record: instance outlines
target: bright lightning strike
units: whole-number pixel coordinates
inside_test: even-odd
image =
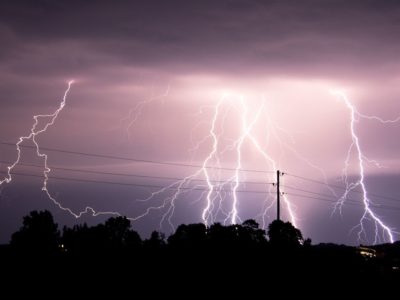
[[[393,123],[399,121],[400,117],[393,120],[383,120],[382,118],[375,116],[369,116],[359,113],[346,94],[343,91],[335,90],[330,92],[344,102],[350,113],[350,129],[352,142],[351,143],[348,150],[343,173],[344,181],[346,186],[346,190],[335,205],[334,210],[339,209],[340,213],[345,202],[349,194],[358,187],[360,187],[362,192],[362,200],[364,208],[364,211],[356,228],[359,227],[358,236],[359,242],[363,235],[366,239],[365,223],[370,220],[374,223],[375,229],[374,244],[380,241],[382,236],[383,240],[388,240],[393,243],[394,241],[394,233],[392,229],[387,226],[384,222],[372,209],[370,205],[371,201],[368,196],[368,192],[365,182],[365,161],[370,162],[363,153],[359,137],[356,130],[356,123],[358,123],[361,118],[378,121],[382,123]],[[350,181],[348,175],[351,157],[354,151],[358,165],[359,176],[357,181]]]
[[[21,136],[16,144],[17,153],[17,157],[13,164],[7,167],[7,174],[5,178],[0,182],[0,186],[4,183],[10,183],[12,180],[12,170],[17,166],[20,161],[21,157],[21,150],[20,146],[23,142],[28,140],[32,141],[35,146],[36,153],[38,157],[42,158],[44,162],[44,173],[43,171],[44,179],[42,189],[47,195],[60,209],[65,210],[72,213],[68,208],[65,208],[51,196],[47,188],[48,181],[49,179],[48,175],[51,170],[48,166],[47,161],[47,154],[41,153],[39,145],[36,139],[38,135],[46,131],[49,127],[53,125],[57,118],[59,114],[65,106],[67,97],[73,83],[73,81],[69,81],[68,86],[65,92],[62,100],[57,110],[52,114],[36,115],[33,117],[34,123],[30,131],[29,135],[25,136]],[[47,121],[41,129],[39,127],[40,120],[45,120],[48,119]]]
[[[39,146],[36,140],[36,137],[47,130],[49,126],[53,125],[58,115],[64,107],[66,103],[67,96],[74,81],[69,81],[67,90],[65,91],[63,99],[59,107],[53,114],[49,115],[35,115],[33,118],[35,121],[30,131],[30,135],[20,137],[18,142],[16,144],[17,153],[17,157],[13,164],[7,167],[7,174],[5,178],[0,181],[0,186],[4,183],[9,183],[12,181],[12,177],[11,173],[13,169],[17,166],[20,161],[21,155],[21,150],[20,146],[23,142],[27,140],[31,140],[35,144],[36,148],[36,152],[38,156],[44,158],[45,164],[45,170],[44,174],[45,176],[44,189],[47,185],[47,176],[50,170],[47,166],[47,155],[41,154],[39,150]],[[46,117],[50,119],[45,125],[42,129],[37,129],[40,119],[46,119]]]
[[[176,201],[189,192],[200,189],[204,190],[198,199],[206,198],[206,205],[202,213],[202,220],[207,225],[216,222],[220,213],[224,218],[224,223],[229,222],[235,224],[240,220],[238,208],[241,180],[240,174],[242,167],[242,147],[247,139],[256,145],[266,158],[267,155],[261,148],[252,132],[253,128],[258,121],[264,108],[264,102],[255,115],[249,116],[249,109],[243,97],[236,97],[225,95],[215,104],[209,135],[202,140],[203,143],[211,138],[211,150],[204,160],[201,166],[196,172],[161,189],[152,193],[149,197],[141,201],[146,202],[159,195],[172,191],[174,192],[164,199],[160,205],[148,207],[143,213],[127,219],[135,221],[147,216],[154,210],[166,209],[160,221],[160,228],[164,221],[168,221],[169,225],[174,228],[171,218],[174,214]],[[28,135],[20,137],[16,144],[17,152],[17,158],[13,164],[8,167],[7,175],[0,184],[12,182],[12,170],[19,164],[21,157],[21,144],[29,140],[35,145],[36,155],[43,159],[44,177],[42,189],[50,200],[60,209],[67,212],[78,219],[85,214],[91,214],[92,216],[107,215],[121,216],[121,213],[114,211],[98,211],[91,207],[87,206],[82,211],[76,212],[60,203],[50,192],[48,188],[49,176],[51,169],[48,165],[48,155],[41,151],[37,138],[41,134],[46,132],[49,127],[53,125],[65,106],[73,81],[70,81],[59,106],[54,113],[50,114],[35,115],[33,124]],[[227,114],[233,110],[238,113],[241,121],[239,137],[229,145],[222,149],[219,144],[223,135]],[[220,156],[235,148],[236,158],[236,168],[227,169],[235,172],[229,179],[221,180],[221,169]],[[225,211],[223,203],[231,195],[232,202],[230,211]],[[147,102],[141,102],[133,120],[134,123],[140,113],[142,108]],[[207,185],[201,184],[193,185],[193,181],[205,181]],[[205,179],[197,179],[201,177]],[[168,91],[163,97],[167,95]]]
[[[44,179],[42,189],[48,197],[58,208],[71,214],[76,218],[78,218],[89,212],[94,216],[105,214],[120,215],[118,212],[96,212],[92,207],[87,207],[82,211],[78,213],[73,212],[70,208],[65,207],[53,197],[48,189],[49,173],[52,171],[48,165],[48,155],[41,152],[37,137],[41,134],[47,131],[48,128],[54,124],[60,113],[64,108],[66,104],[68,94],[74,81],[72,80],[68,82],[68,86],[64,93],[63,98],[59,106],[53,114],[48,114],[34,115],[33,117],[34,121],[29,134],[25,136],[21,136],[16,144],[17,157],[13,164],[7,167],[7,173],[5,178],[0,181],[0,186],[6,183],[10,183],[12,180],[12,170],[19,164],[21,157],[21,144],[26,141],[31,141],[35,145],[36,155],[43,159],[43,166],[44,170],[43,173]],[[41,121],[43,121],[44,125],[40,125]]]
[[[158,201],[161,197],[161,203],[149,206],[141,213],[128,219],[135,221],[145,217],[155,211],[161,211],[160,229],[166,221],[174,229],[172,220],[178,200],[196,191],[201,191],[195,202],[205,202],[200,216],[206,226],[221,220],[225,223],[234,224],[241,222],[240,211],[246,179],[244,166],[249,158],[245,146],[249,145],[268,167],[265,171],[260,171],[265,181],[265,188],[262,192],[266,194],[260,214],[262,225],[265,228],[269,210],[276,205],[274,194],[274,177],[281,165],[273,156],[269,149],[271,136],[283,152],[283,147],[314,169],[318,170],[322,175],[327,188],[336,196],[335,192],[328,184],[324,171],[299,154],[295,148],[282,141],[282,138],[294,141],[293,137],[276,124],[268,114],[264,98],[256,108],[241,95],[225,94],[213,105],[202,109],[206,111],[210,108],[211,116],[207,123],[207,134],[201,138],[193,148],[193,152],[207,146],[207,152],[194,172],[156,191],[150,193],[148,197],[138,201],[147,202]],[[367,238],[366,227],[367,221],[372,221],[375,227],[374,244],[382,240],[393,242],[396,233],[373,211],[365,182],[365,165],[370,162],[380,168],[379,163],[366,157],[363,153],[356,126],[360,119],[374,120],[384,124],[400,122],[400,117],[392,120],[385,120],[379,117],[365,115],[359,112],[343,91],[332,91],[334,95],[344,103],[350,114],[350,123],[351,143],[348,150],[343,173],[346,190],[336,203],[334,211],[338,210],[340,213],[350,193],[360,187],[362,195],[363,213],[357,226],[359,241],[363,237]],[[34,122],[28,135],[20,137],[16,144],[17,158],[7,169],[5,178],[0,181],[0,186],[11,182],[14,168],[20,163],[22,142],[29,141],[35,145],[36,155],[43,160],[43,182],[42,189],[50,200],[60,209],[69,213],[76,218],[88,213],[93,216],[106,215],[122,216],[120,212],[112,211],[98,211],[88,206],[78,213],[63,205],[52,196],[48,188],[50,170],[47,154],[42,153],[37,138],[56,122],[59,115],[65,106],[73,81],[70,81],[59,106],[53,113],[33,116]],[[139,117],[144,106],[150,102],[168,95],[169,87],[164,94],[139,103],[129,114],[127,131],[127,133]],[[288,219],[297,227],[296,206],[282,193],[282,201],[286,210]],[[358,179],[354,181],[348,177],[351,162],[354,158],[357,162]],[[257,129],[261,127],[267,128],[265,137],[260,138]],[[226,161],[235,163],[233,167],[222,167]]]
[[[192,150],[196,150],[209,140],[210,148],[199,169],[190,175],[167,186],[155,192],[151,193],[149,197],[140,201],[154,201],[156,196],[161,196],[171,188],[175,188],[175,192],[171,195],[164,198],[161,204],[148,208],[141,217],[148,215],[151,211],[161,209],[165,210],[160,223],[161,228],[164,220],[168,220],[169,225],[174,228],[171,220],[175,207],[176,200],[191,191],[199,187],[204,189],[197,201],[204,199],[205,205],[201,214],[202,221],[207,226],[219,220],[223,220],[223,223],[235,224],[241,221],[239,208],[240,204],[240,193],[244,191],[239,189],[243,184],[243,163],[249,158],[244,155],[244,144],[248,143],[254,147],[261,157],[272,169],[265,172],[266,178],[270,182],[274,180],[278,164],[261,145],[261,141],[256,136],[254,128],[261,121],[261,117],[265,111],[265,99],[253,113],[243,96],[226,94],[212,107],[212,114],[209,124],[208,134],[204,137],[194,146]],[[239,128],[235,138],[230,139],[226,137],[228,129],[233,126],[227,120],[229,114],[233,114],[240,120],[237,124]],[[290,220],[297,227],[293,205],[285,195],[282,200],[287,209]],[[234,156],[235,167],[229,168],[221,168],[221,162],[228,153]],[[265,204],[260,214],[264,227],[267,211],[276,204],[273,200],[268,204],[268,195]],[[196,178],[201,178],[205,181],[205,185],[192,185],[193,181],[202,180]],[[264,191],[267,195],[272,192],[270,183],[265,183],[270,186]],[[222,176],[221,170],[229,171],[230,175]]]

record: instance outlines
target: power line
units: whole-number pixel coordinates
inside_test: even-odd
[[[330,200],[332,199],[326,199],[318,197],[308,196],[310,195],[304,195],[293,193],[285,193],[285,194],[297,197],[299,197],[311,199],[318,200],[331,203],[338,203],[335,201]],[[399,210],[400,212],[400,208],[398,207],[391,206],[385,205],[379,205],[371,204],[370,202],[369,206],[372,207],[381,209],[392,210]],[[348,199],[348,200],[344,202],[344,205],[360,206],[360,202],[357,201],[352,199]]]
[[[327,184],[326,182],[321,181],[305,177],[297,175],[296,175],[289,173],[285,173],[285,175],[291,176],[297,178],[311,182],[317,183],[320,184],[327,186],[336,188],[344,190],[346,190],[346,188],[342,186],[336,185]],[[353,190],[353,192],[363,193],[361,191],[357,191]]]
[[[284,192],[286,193],[283,194],[292,196],[305,198],[318,200],[327,202],[335,204],[338,202],[331,200],[333,199],[326,199],[318,197],[314,197],[309,195],[305,195],[293,193],[289,192],[291,193]],[[358,206],[360,206],[354,202],[350,202],[350,201],[354,201],[356,200],[351,200],[349,199],[349,203],[347,200],[346,202],[344,203],[349,205],[352,204]]]
[[[280,185],[283,187],[298,191],[304,192],[317,195],[327,197],[331,197],[337,199],[334,195],[324,194],[302,189],[299,188],[286,185]]]
[[[146,160],[116,156],[76,151],[57,149],[56,148],[40,147],[41,149],[49,151],[77,155],[92,157],[111,159],[129,161],[140,162],[154,164],[177,166],[181,167],[204,168],[200,165],[177,163],[153,160]],[[183,180],[184,178],[165,177],[133,174],[128,174],[88,170],[56,167],[51,167],[55,169],[75,172],[121,176],[127,176],[132,177],[173,180]],[[286,175],[311,182],[316,183],[335,188],[346,190],[345,187],[337,185],[331,185],[319,180],[314,179],[285,172],[282,172]],[[378,197],[380,198],[398,202],[399,200],[388,196],[371,193],[368,193],[369,196]],[[246,172],[269,173],[275,173],[272,171],[268,171],[249,169],[240,169],[240,171]],[[228,168],[213,166],[209,166],[205,168],[235,171],[237,170],[234,168]],[[272,183],[254,182],[241,182],[245,184],[270,184]],[[16,146],[12,143],[4,142],[0,141],[0,144],[10,146]],[[36,149],[36,146],[23,145],[19,147]],[[352,190],[350,192],[363,194],[363,191]],[[193,179],[193,181],[205,181],[200,179]],[[38,165],[30,165],[32,166],[39,167]],[[27,164],[19,163],[22,165],[29,165]],[[213,181],[216,182],[223,182],[221,181]]]
[[[166,165],[182,167],[202,168],[204,167],[201,165],[189,164],[169,162],[153,160],[148,160],[132,158],[118,156],[84,152],[79,151],[65,150],[54,148],[40,147],[40,149],[49,151],[69,154],[100,158],[119,160],[128,161],[138,162],[152,164]],[[264,173],[274,173],[276,172],[270,171],[250,169],[239,169],[243,172]],[[213,166],[207,166],[203,168],[208,169],[215,169],[232,171],[236,171],[236,169],[232,168]],[[10,146],[16,146],[15,144],[6,142],[0,142],[0,144]],[[36,149],[36,146],[23,145],[19,145],[20,147],[27,148],[31,148]]]
[[[124,183],[120,182],[102,181],[98,180],[80,179],[75,178],[61,177],[52,176],[48,178],[50,179],[61,180],[79,182],[83,182],[103,184],[130,186],[142,187],[155,188],[169,190],[193,190],[208,191],[208,189],[206,188],[193,187],[193,188],[188,187],[184,187],[178,188],[172,187],[177,185],[177,183],[165,186],[145,184]],[[246,193],[267,194],[271,192],[267,191],[245,190],[238,190],[235,192],[242,193]],[[43,178],[43,176],[34,174],[20,173],[14,172],[13,175],[18,175],[22,176],[35,177]],[[219,189],[218,192],[231,192],[231,190]],[[6,174],[3,171],[2,174]]]
[[[338,199],[331,195],[323,194],[301,189],[293,188],[287,186],[285,187],[290,188],[294,190],[303,192],[308,193],[314,195],[326,197],[334,197],[334,199],[330,198],[326,199],[327,198],[319,198],[318,199],[322,199],[333,203],[337,203]],[[344,201],[345,202],[349,201],[355,203],[359,203],[359,200],[349,198],[345,198]],[[299,196],[299,194],[294,194],[291,192],[287,193],[286,191],[284,194],[287,194]],[[313,198],[312,196],[306,195],[301,195],[305,197],[310,196],[308,197]]]
[[[79,169],[60,167],[53,167],[53,166],[49,169],[68,171],[81,173],[96,174],[104,175],[121,176],[129,177],[146,178],[154,179],[169,180],[173,180],[180,181],[186,178],[170,177],[166,177],[146,175],[136,174],[117,173],[113,172],[109,172],[99,171],[84,169]],[[270,182],[261,182],[245,181],[241,181],[240,184],[273,184]],[[43,165],[32,164],[24,163],[18,163],[18,165],[32,167],[43,168]],[[218,183],[229,182],[229,180],[212,180],[212,182]],[[189,181],[193,181],[208,182],[204,179],[192,179]],[[0,159],[0,163],[14,163],[9,161],[1,161]]]
[[[341,189],[346,191],[348,189],[347,188],[342,186],[336,185],[327,184],[326,182],[321,181],[305,177],[288,173],[285,172],[286,175],[301,179],[307,181],[316,183],[335,188]],[[384,199],[395,201],[400,201],[400,199],[398,199],[391,197],[383,195],[381,195],[373,193],[368,193],[369,196],[378,197]],[[351,190],[348,192],[350,192],[362,194],[364,193],[361,191],[355,190]]]
[[[284,187],[298,191],[299,191],[315,195],[317,195],[325,197],[328,197],[335,198],[333,199],[325,199],[331,201],[335,199],[335,200],[335,201],[332,202],[337,203],[338,199],[335,196],[327,194],[319,193],[308,190],[301,189],[285,185]],[[354,199],[348,198],[344,198],[344,202],[351,201],[358,203],[359,203],[359,201]],[[381,207],[381,205],[373,204],[369,204],[372,206]]]
[[[81,179],[62,177],[53,177],[53,176],[49,179],[60,180],[78,182],[83,182],[99,184],[106,184],[115,185],[130,186],[141,187],[162,189],[169,190],[186,190],[193,191],[191,190],[202,191],[206,191],[209,189],[197,187],[189,188],[191,187],[184,187],[178,188],[171,186],[164,186],[145,184],[139,184],[116,182],[95,180]],[[313,197],[308,195],[304,195],[293,193],[284,193],[287,195],[323,201],[331,203],[337,203],[331,199],[326,199],[318,197]],[[400,208],[398,207],[383,205],[379,205],[369,204],[369,206],[376,208],[382,209],[393,210],[400,210]],[[267,194],[271,192],[266,191],[244,190],[238,190],[237,193],[244,193]],[[347,199],[345,203],[343,203],[347,205],[360,206],[360,203],[358,201],[351,199]],[[43,176],[39,175],[23,173],[12,173],[15,175],[43,178]],[[231,192],[231,190],[226,190],[222,189],[217,192]]]

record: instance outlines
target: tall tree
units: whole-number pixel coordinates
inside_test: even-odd
[[[55,223],[52,215],[49,211],[45,210],[46,211],[33,211],[28,215],[23,218],[23,226],[16,232],[12,236],[11,241],[11,245],[19,250],[23,251],[47,253],[57,251],[60,234],[58,228],[58,224]]]
[[[269,225],[268,230],[268,234],[271,244],[279,246],[292,247],[300,246],[303,242],[303,239],[301,231],[293,226],[290,222],[284,222],[280,220],[275,220]]]

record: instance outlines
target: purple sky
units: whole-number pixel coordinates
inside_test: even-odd
[[[330,89],[343,88],[360,113],[393,120],[400,115],[400,62],[400,4],[396,1],[196,1],[118,1],[1,1],[0,11],[0,142],[16,143],[19,136],[28,134],[35,114],[52,113],[58,108],[69,79],[75,80],[65,106],[55,124],[37,139],[43,147],[185,164],[201,165],[212,150],[212,139],[208,136],[215,107],[224,93],[230,93],[217,124],[220,140],[221,167],[234,168],[237,162],[235,149],[230,148],[238,137],[243,110],[237,100],[241,94],[249,110],[249,123],[265,99],[265,108],[253,132],[265,151],[274,159],[278,168],[289,173],[323,182],[322,169],[331,185],[344,186],[341,176],[351,138],[349,112],[344,103],[330,93]],[[373,120],[361,119],[355,126],[365,156],[380,163],[381,169],[370,163],[365,164],[365,180],[369,193],[393,199],[371,196],[377,214],[388,227],[400,230],[400,156],[399,123],[382,124]],[[344,206],[342,213],[332,214],[333,198],[326,186],[284,175],[284,184],[318,194],[283,189],[296,207],[297,224],[304,234],[315,242],[332,242],[357,244],[357,225],[363,213],[360,193],[351,193],[352,205]],[[160,205],[171,193],[160,194],[149,202],[139,202],[156,189],[50,179],[49,190],[64,205],[78,211],[89,205],[99,210],[116,211],[131,217],[141,215],[149,205]],[[94,224],[107,218],[85,216],[78,220],[55,207],[41,191],[41,178],[14,175],[12,183],[0,186],[0,242],[7,242],[11,233],[20,226],[22,216],[34,209],[50,209],[59,223],[69,225],[84,221]],[[49,167],[79,168],[97,171],[181,178],[196,172],[195,168],[138,163],[44,151],[49,155]],[[178,197],[172,224],[199,222],[207,200],[201,190]],[[166,185],[172,182],[160,179],[79,173],[54,169],[49,176],[151,185]],[[274,200],[274,193],[269,194],[239,193],[238,210],[242,219],[259,217],[264,204]],[[248,139],[243,145],[242,168],[272,171],[272,165],[266,162]],[[167,206],[131,224],[145,237],[158,226]],[[273,175],[241,172],[240,181],[273,182]],[[0,145],[0,161],[15,161],[15,147]],[[349,169],[350,180],[358,180],[357,156],[352,152]],[[28,148],[24,148],[22,163],[41,164]],[[14,172],[40,175],[43,169],[20,165]],[[267,187],[241,183],[239,191],[268,191]],[[366,221],[365,243],[373,243],[373,223]],[[213,172],[213,179],[232,177],[233,171]],[[273,206],[265,219],[267,224],[273,220],[275,214]],[[229,210],[233,201],[228,194],[223,208]],[[171,229],[166,220],[161,229],[168,233]],[[310,196],[306,198],[290,196],[290,192]],[[8,163],[0,163],[0,170],[5,173]],[[283,208],[283,218],[288,219],[287,209]],[[321,201],[321,194],[332,201]],[[217,165],[214,157],[210,165]]]

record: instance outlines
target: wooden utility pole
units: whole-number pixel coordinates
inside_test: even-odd
[[[277,219],[279,222],[280,218],[280,179],[281,173],[278,169],[277,172]]]

